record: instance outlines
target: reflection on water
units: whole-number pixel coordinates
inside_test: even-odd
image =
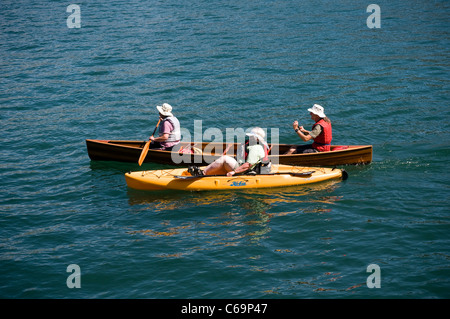
[[[244,210],[256,211],[260,210],[259,203],[263,202],[269,205],[274,205],[286,203],[315,203],[332,204],[342,198],[337,196],[318,194],[316,193],[331,193],[340,186],[341,181],[335,180],[303,186],[297,186],[273,188],[261,189],[247,189],[231,191],[204,191],[200,192],[190,191],[191,192],[170,190],[164,191],[140,191],[128,188],[127,191],[130,205],[149,205],[149,210],[162,211],[167,211],[181,209],[185,206],[193,205],[202,206],[214,205],[220,203],[238,202]]]
[[[325,182],[300,186],[260,189],[250,189],[230,191],[205,191],[201,192],[189,191],[141,191],[128,188],[124,185],[123,190],[126,195],[131,213],[140,215],[145,219],[147,214],[154,220],[144,225],[127,227],[126,234],[141,239],[156,240],[160,243],[164,243],[176,250],[169,252],[154,252],[154,257],[171,258],[184,258],[196,252],[203,250],[213,250],[219,247],[235,247],[253,245],[260,245],[265,239],[269,238],[272,231],[272,219],[276,218],[301,214],[317,214],[330,213],[335,202],[341,200],[341,196],[335,196],[335,190],[341,186],[342,182],[337,179]],[[91,173],[96,177],[101,175],[121,176],[135,164],[91,162]],[[163,168],[159,165],[151,165],[145,169],[154,169]],[[279,253],[285,253],[285,247],[275,247]]]
[[[184,191],[169,190],[161,191],[141,191],[132,189],[125,187],[129,200],[130,206],[137,205],[146,205],[147,210],[155,212],[168,212],[181,209],[195,205],[201,207],[207,207],[211,205],[231,203],[238,203],[244,211],[254,212],[265,211],[273,205],[277,205],[297,203],[316,203],[331,204],[341,199],[335,196],[328,195],[341,185],[341,180],[332,180],[314,184],[294,186],[262,189],[246,189],[230,191],[208,191],[198,192],[192,191],[188,192]],[[138,170],[149,170],[173,168],[172,166],[149,163],[144,163],[141,168],[138,164],[113,162],[91,161],[90,166],[93,177],[95,178],[99,175],[112,175],[123,174],[129,171]]]
[[[147,192],[128,189],[129,206],[137,208],[136,212],[140,214],[152,214],[163,213],[167,219],[149,228],[127,231],[128,234],[135,236],[145,236],[173,241],[200,240],[202,244],[189,246],[174,254],[156,254],[157,257],[174,258],[180,258],[199,250],[211,249],[218,246],[230,246],[257,245],[264,239],[268,237],[271,231],[271,219],[278,217],[295,214],[328,213],[332,211],[329,206],[342,198],[331,194],[340,185],[339,181],[329,181],[313,185],[268,189],[243,190],[241,191],[193,192],[171,191]]]
[[[125,233],[139,240],[155,240],[158,244],[166,247],[164,251],[154,250],[153,256],[159,258],[187,258],[201,251],[215,251],[220,247],[240,247],[265,245],[266,239],[270,238],[273,226],[272,219],[277,218],[302,214],[318,214],[331,213],[334,204],[343,198],[334,192],[344,184],[337,179],[320,183],[288,187],[261,189],[250,189],[230,191],[205,191],[201,192],[168,190],[164,191],[141,191],[128,188],[124,185],[124,193],[128,199],[130,212],[148,220],[145,226],[138,224],[127,227]],[[116,163],[93,163],[91,165],[91,171],[93,175],[122,175],[130,169],[130,164]],[[299,255],[304,254],[286,247],[275,246],[271,249],[277,254]],[[276,270],[266,266],[257,265],[248,270],[256,272]],[[227,267],[240,267],[234,263],[225,265]],[[160,167],[147,167],[155,170]],[[250,258],[259,258],[257,255]]]
[[[173,169],[173,166],[155,163],[144,163],[140,167],[138,163],[131,163],[111,161],[90,161],[89,165],[93,174],[98,173],[106,173],[103,175],[110,174],[124,174],[130,171],[157,170],[164,169]]]

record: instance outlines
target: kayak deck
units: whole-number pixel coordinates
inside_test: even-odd
[[[124,174],[128,187],[140,190],[168,190],[166,189],[196,191],[207,190],[221,190],[280,187],[310,184],[332,179],[346,178],[346,174],[345,170],[320,167],[300,167],[299,166],[281,165],[273,165],[272,172],[268,174],[254,175],[237,175],[230,177],[222,175],[200,176],[191,176],[185,168],[157,170],[131,172]]]

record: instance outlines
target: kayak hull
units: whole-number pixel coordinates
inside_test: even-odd
[[[130,188],[149,191],[170,190],[201,191],[212,190],[227,190],[282,187],[290,186],[305,185],[335,179],[339,179],[345,177],[345,171],[340,169],[335,169],[320,167],[302,167],[286,165],[273,165],[272,173],[259,175],[239,175],[230,177],[224,176],[206,176],[194,177],[189,174],[185,168],[130,172],[125,174],[126,183]]]

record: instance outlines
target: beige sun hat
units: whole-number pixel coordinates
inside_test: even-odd
[[[308,111],[312,113],[317,115],[322,118],[325,118],[326,116],[324,112],[324,108],[321,106],[317,104],[314,104],[313,107],[308,109]]]
[[[264,142],[265,134],[264,130],[263,129],[259,127],[256,127],[251,129],[250,133],[246,133],[247,136],[253,136],[257,138],[262,142]]]
[[[163,115],[164,116],[173,116],[172,111],[172,107],[171,105],[167,103],[163,103],[163,105],[161,106],[156,106],[157,110],[158,108],[159,113]]]

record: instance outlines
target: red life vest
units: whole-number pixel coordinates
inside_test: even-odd
[[[326,151],[330,151],[330,145],[332,138],[332,129],[331,124],[322,119],[321,119],[313,125],[313,129],[316,125],[320,125],[322,129],[321,133],[314,139],[314,143],[312,144],[313,148],[317,149],[320,152]]]

